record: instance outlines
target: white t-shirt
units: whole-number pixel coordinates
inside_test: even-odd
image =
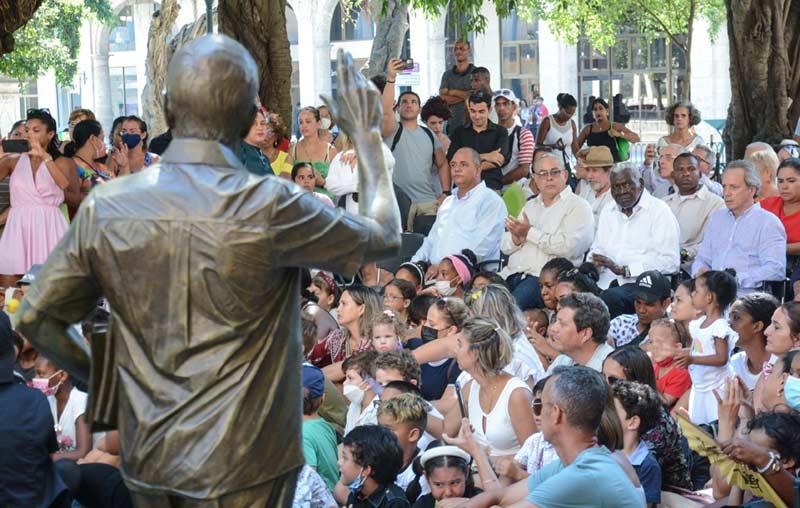
[[[603,363],[605,359],[615,349],[604,342],[598,346],[590,360],[589,360],[585,366],[602,373]],[[551,363],[546,374],[551,375],[554,369],[559,366],[572,366],[577,363],[570,357],[565,354],[561,354]]]
[[[747,365],[747,357],[745,351],[740,351],[732,356],[730,359],[730,364],[734,371],[745,383],[750,390],[754,390],[756,384],[761,374],[761,370],[755,374],[751,373]]]
[[[362,412],[360,405],[352,402],[349,405],[346,417],[346,422],[344,430],[344,435],[348,434],[352,429],[358,426],[365,425],[377,424],[377,405],[379,401],[379,397],[375,396],[373,399]]]
[[[721,367],[691,364],[688,368],[692,383],[689,400],[689,412],[692,422],[696,424],[706,424],[718,419],[717,402],[713,391],[723,389],[725,382],[733,372],[730,361]],[[709,356],[715,354],[715,337],[725,338],[729,355],[739,337],[731,328],[727,320],[723,318],[719,318],[707,327],[702,329],[701,324],[705,321],[705,317],[701,317],[689,323],[689,332],[692,339],[691,356]]]
[[[74,388],[70,392],[69,398],[61,414],[60,419],[57,415],[57,402],[55,396],[49,396],[48,400],[53,418],[59,443],[59,451],[66,451],[74,450],[77,446],[76,435],[76,419],[85,413],[88,397],[86,393]]]

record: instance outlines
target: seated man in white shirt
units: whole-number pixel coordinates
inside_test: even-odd
[[[724,207],[724,202],[720,197],[714,194],[701,183],[698,158],[692,153],[685,153],[678,156],[673,163],[673,178],[678,189],[677,193],[669,194],[664,200],[670,208],[677,219],[680,229],[680,251],[682,270],[691,273],[691,265],[701,244],[706,227],[712,213]]]
[[[605,146],[595,146],[589,148],[588,152],[585,159],[585,180],[580,186],[579,196],[588,202],[591,207],[594,218],[594,227],[596,231],[600,212],[608,203],[613,201],[610,191],[610,171],[614,164],[614,160],[609,148]]]
[[[499,259],[500,255],[499,247],[504,228],[504,220],[507,213],[505,205],[498,194],[486,187],[480,176],[480,154],[471,148],[463,147],[456,152],[450,162],[452,180],[456,188],[452,195],[446,198],[439,209],[434,223],[429,234],[416,254],[412,257],[412,261],[424,260],[432,263],[426,274],[426,279],[433,278],[438,271],[438,264],[443,257],[469,249],[475,253],[479,261]]]
[[[631,163],[620,163],[615,166],[611,173],[611,191],[615,204],[605,208],[601,213],[595,239],[590,251],[590,259],[598,267],[600,274],[599,286],[605,290],[601,297],[608,307],[612,318],[622,314],[634,313],[634,280],[644,271],[657,270],[666,275],[676,274],[679,269],[679,244],[680,230],[676,219],[666,203],[650,195],[644,188],[644,182],[638,169]]]
[[[591,208],[584,200],[573,194],[568,184],[562,156],[549,152],[537,158],[534,164],[533,177],[540,192],[538,196],[527,202],[518,218],[508,217],[505,222],[507,230],[502,236],[501,251],[510,256],[508,265],[500,272],[522,310],[544,307],[540,296],[538,275],[543,265],[554,257],[564,257],[579,266],[592,241],[594,232]]]
[[[606,342],[610,324],[610,319],[608,309],[601,299],[589,293],[573,293],[562,298],[559,302],[559,309],[550,327],[549,332],[553,347],[560,353],[547,370],[549,376],[555,367],[562,366],[583,365],[601,373],[604,359],[614,350]]]

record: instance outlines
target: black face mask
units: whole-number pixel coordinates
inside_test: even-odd
[[[421,330],[421,337],[424,343],[426,343],[438,339],[438,330],[428,326],[423,326]]]
[[[33,366],[29,368],[25,369],[22,368],[19,363],[15,363],[14,370],[23,376],[26,381],[29,382],[35,377],[35,367]]]

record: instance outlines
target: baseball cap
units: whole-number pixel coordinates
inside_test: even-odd
[[[16,282],[16,285],[19,286],[24,284],[29,285],[33,283],[36,279],[38,275],[41,270],[42,266],[41,264],[33,264],[29,269],[23,276],[21,279]]]
[[[324,375],[320,369],[310,364],[304,363],[303,365],[302,378],[303,388],[309,389],[309,396],[313,399],[320,397],[324,394]]]
[[[518,100],[512,89],[503,88],[496,91],[493,96],[492,100],[493,104],[498,98],[503,98],[518,105]]]
[[[634,292],[635,298],[651,303],[662,300],[671,296],[671,285],[669,279],[658,271],[654,270],[644,272],[637,277],[635,284]]]

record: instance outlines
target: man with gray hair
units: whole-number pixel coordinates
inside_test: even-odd
[[[718,210],[711,215],[703,239],[692,267],[692,276],[696,276],[708,270],[736,269],[739,293],[744,294],[761,289],[766,281],[783,281],[786,276],[786,232],[780,220],[774,214],[762,209],[755,199],[759,192],[761,179],[755,167],[749,161],[739,160],[729,163],[723,175],[724,201],[727,208]]]
[[[425,279],[434,277],[438,270],[438,263],[446,256],[459,253],[464,249],[470,249],[475,253],[479,261],[487,259],[499,259],[499,250],[506,210],[503,200],[481,180],[481,156],[474,148],[464,147],[455,152],[450,161],[451,178],[456,189],[443,202],[437,212],[436,219],[429,234],[411,261],[425,260],[431,263]]]
[[[87,197],[67,234],[48,260],[16,315],[18,329],[41,351],[76,378],[90,385],[90,419],[95,429],[119,428],[122,472],[136,507],[189,506],[291,506],[296,479],[303,464],[300,405],[302,352],[300,322],[301,266],[353,273],[365,262],[397,254],[400,237],[400,220],[389,173],[383,161],[380,134],[380,93],[359,74],[350,57],[339,53],[337,101],[325,101],[354,144],[359,161],[360,216],[328,207],[293,183],[271,176],[250,175],[231,150],[255,119],[258,73],[254,59],[241,44],[223,35],[207,35],[176,51],[168,70],[165,100],[166,119],[175,137],[157,166],[98,187]],[[71,327],[94,309],[101,294],[107,298],[112,311],[108,334],[95,334],[90,359],[84,339]]]
[[[557,371],[546,382],[538,406],[534,402],[534,412],[540,416],[542,437],[555,448],[559,459],[545,466],[538,472],[508,487],[489,490],[458,506],[473,508],[486,508],[499,505],[531,508],[557,506],[611,506],[623,508],[642,507],[644,499],[607,447],[597,444],[597,435],[605,408],[608,387],[601,374],[585,367],[576,366]]]
[[[748,145],[745,150],[744,159],[753,164],[759,175],[761,182],[758,197],[762,199],[768,197],[779,195],[779,191],[777,185],[777,171],[780,161],[774,149],[769,144],[762,142],[753,142]]]
[[[637,167],[631,163],[620,163],[615,166],[610,175],[611,191],[614,203],[601,212],[594,242],[590,250],[589,258],[600,270],[599,286],[605,290],[601,297],[608,306],[612,318],[622,314],[634,314],[635,280],[642,273],[649,270],[656,270],[668,276],[677,273],[679,269],[679,244],[680,230],[676,219],[667,204],[651,195],[644,187],[644,183]]]
[[[723,193],[722,184],[711,179],[711,173],[716,163],[717,155],[715,151],[705,145],[697,145],[692,152],[697,157],[699,165],[698,168],[701,174],[701,178],[700,183],[715,195],[722,197]]]
[[[594,231],[592,210],[588,203],[573,193],[567,182],[568,177],[560,154],[546,153],[534,161],[533,178],[540,192],[537,197],[527,202],[517,218],[509,217],[504,221],[507,229],[502,238],[501,251],[509,257],[509,262],[501,273],[522,310],[543,307],[539,289],[539,274],[545,263],[556,257],[568,258],[576,265],[580,264],[593,239]]]

